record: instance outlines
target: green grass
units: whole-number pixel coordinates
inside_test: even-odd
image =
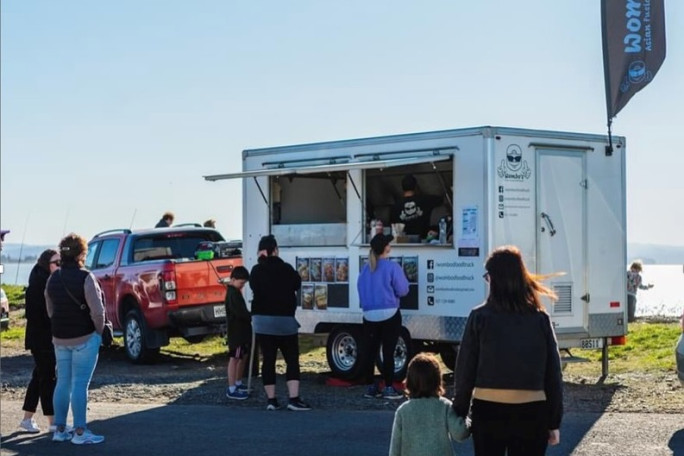
[[[15,285],[1,284],[2,288],[7,295],[8,300],[11,308],[16,308],[23,307],[25,303],[25,294],[23,285]]]
[[[172,338],[169,345],[161,349],[166,352],[177,353],[189,356],[198,355],[203,358],[209,358],[225,354],[227,350],[224,336],[207,336],[201,343],[190,343],[181,338]],[[301,355],[308,354],[325,357],[325,349],[321,344],[321,338],[317,336],[302,335],[300,338],[300,351]]]
[[[675,368],[674,349],[681,331],[677,322],[639,322],[630,324],[626,345],[609,347],[609,361],[611,373],[670,371]],[[600,370],[601,350],[590,350],[572,349],[573,356],[590,359],[592,363],[574,363],[566,368],[566,372],[579,375],[594,373],[597,366]]]

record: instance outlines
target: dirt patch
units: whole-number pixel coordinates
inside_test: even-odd
[[[253,379],[254,394],[247,401],[231,401],[225,397],[227,357],[223,354],[209,358],[184,355],[163,350],[156,363],[147,365],[132,365],[126,358],[121,346],[102,351],[90,388],[90,400],[96,402],[200,404],[228,404],[232,406],[254,408],[263,406],[265,401],[260,378]],[[679,413],[684,409],[684,391],[674,373],[656,372],[611,375],[602,383],[597,383],[599,378],[565,375],[565,411]],[[364,387],[360,385],[340,387],[328,386],[329,370],[327,363],[307,354],[301,356],[302,375],[301,396],[318,409],[377,410],[395,409],[399,402],[363,398]],[[34,364],[30,354],[14,344],[2,347],[2,399],[22,400]],[[277,394],[283,401],[286,396],[285,380],[282,374],[277,378]],[[447,374],[444,379],[448,398],[453,394],[453,374]],[[284,364],[279,360],[278,372],[284,373]]]

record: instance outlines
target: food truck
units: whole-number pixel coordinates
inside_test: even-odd
[[[376,233],[395,234],[390,258],[402,267],[411,286],[408,295],[401,299],[403,329],[395,351],[395,372],[401,377],[413,353],[424,350],[439,353],[447,366],[452,367],[470,310],[485,300],[489,286],[483,278],[485,257],[496,246],[512,244],[519,248],[531,272],[552,275],[546,282],[558,294],[558,301],[544,300],[563,350],[575,347],[604,349],[604,375],[607,371],[607,346],[624,343],[626,330],[625,138],[614,136],[612,148],[604,135],[487,126],[470,128],[245,150],[242,155],[243,172],[204,176],[207,181],[243,178],[243,247],[245,267],[251,268],[257,262],[257,245],[262,235],[273,234],[279,245],[279,255],[296,268],[303,279],[296,316],[303,334],[327,334],[327,358],[334,376],[351,379],[358,374],[362,327],[362,312],[356,287],[358,274],[368,258],[370,238]],[[409,174],[415,176],[420,194],[440,197],[442,202],[429,213],[430,235],[403,234],[392,213],[402,197],[402,179]]]

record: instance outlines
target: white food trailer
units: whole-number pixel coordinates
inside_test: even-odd
[[[301,333],[328,333],[327,354],[333,374],[346,379],[357,375],[362,316],[356,286],[357,275],[368,257],[371,220],[382,220],[386,234],[390,232],[390,211],[402,194],[400,180],[408,173],[415,175],[422,193],[443,196],[444,206],[431,211],[432,225],[445,216],[450,221],[447,241],[418,239],[414,236],[398,236],[393,245],[391,259],[401,264],[410,282],[410,293],[401,300],[403,331],[396,350],[396,373],[401,376],[412,353],[422,350],[440,353],[446,365],[452,366],[470,309],[484,301],[487,293],[483,264],[490,249],[510,243],[519,247],[530,270],[540,274],[565,272],[546,281],[560,297],[556,302],[544,301],[553,320],[561,348],[603,348],[604,376],[607,372],[607,345],[624,343],[626,331],[625,139],[617,136],[610,151],[607,136],[487,126],[481,127],[247,150],[243,151],[243,172],[205,176],[206,181],[243,178],[243,247],[245,267],[251,268],[256,263],[257,245],[261,235],[275,234],[281,257],[296,267],[303,279],[297,316]]]

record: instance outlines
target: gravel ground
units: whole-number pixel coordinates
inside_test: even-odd
[[[226,356],[218,356],[208,359],[171,353],[163,350],[157,362],[150,365],[132,365],[126,359],[122,348],[118,346],[101,352],[99,362],[90,387],[90,400],[94,402],[125,403],[206,404],[230,404],[236,407],[261,408],[265,402],[260,377],[253,380],[254,392],[249,400],[232,402],[223,396],[226,385]],[[565,375],[565,410],[569,412],[622,412],[681,413],[684,409],[684,390],[673,373],[658,372],[611,375],[600,385],[597,378]],[[363,398],[364,386],[333,387],[326,384],[329,376],[329,369],[326,363],[304,353],[301,358],[302,372],[301,397],[317,409],[374,410],[395,409],[399,402]],[[1,349],[2,400],[22,400],[32,369],[32,358],[28,352],[5,344]],[[277,385],[277,393],[280,398],[286,398],[284,364],[279,361]],[[448,397],[452,394],[453,375],[447,373],[444,378]]]

